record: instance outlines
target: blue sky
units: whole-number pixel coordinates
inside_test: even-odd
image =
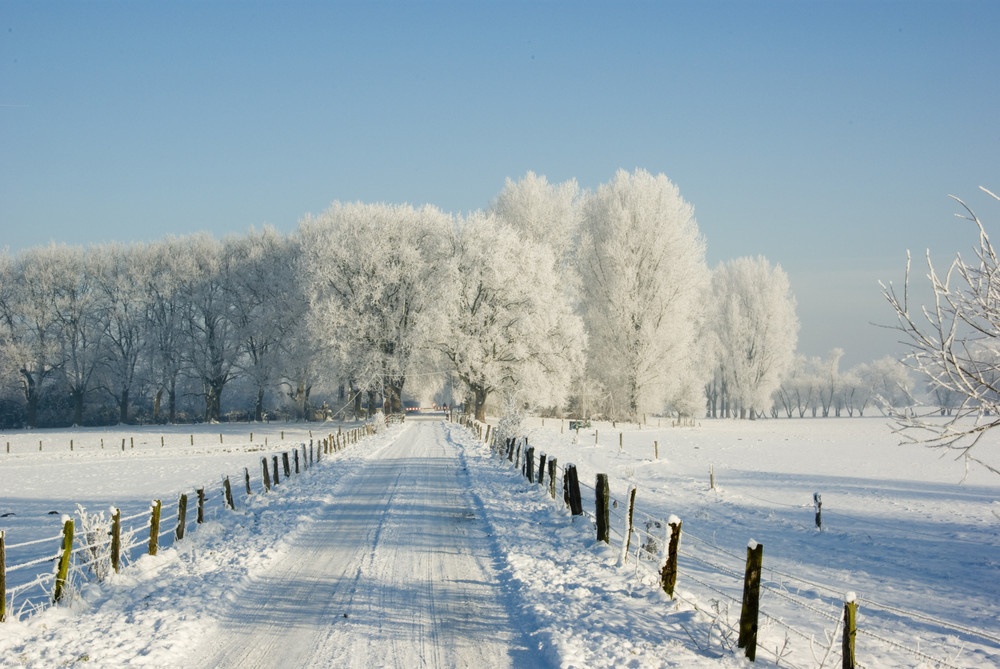
[[[505,181],[531,171],[593,189],[621,168],[664,172],[694,206],[712,265],[737,256],[762,254],[788,271],[799,303],[801,352],[816,356],[840,345],[848,365],[882,356],[894,347],[895,336],[868,323],[893,321],[876,280],[902,280],[906,248],[919,260],[928,247],[942,263],[974,245],[974,231],[955,220],[950,193],[964,198],[986,221],[1000,221],[1000,207],[978,192],[979,185],[1000,191],[1000,47],[996,38],[1000,2],[946,2],[450,2],[356,3],[121,2],[30,3],[0,2],[0,245],[15,251],[54,240],[73,244],[141,240],[208,229],[218,236],[265,224],[290,232],[304,213],[322,211],[334,200],[430,203],[455,213],[486,207]]]

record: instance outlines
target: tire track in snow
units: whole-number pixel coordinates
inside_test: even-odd
[[[537,659],[509,611],[495,565],[499,561],[483,518],[478,518],[469,491],[469,475],[460,464],[459,447],[445,437],[442,423],[414,421],[396,440],[354,472],[340,477],[331,492],[332,502],[318,511],[316,519],[306,525],[268,575],[248,581],[234,596],[230,611],[220,622],[220,629],[195,660],[201,665],[225,667],[330,666],[357,667],[536,667]]]

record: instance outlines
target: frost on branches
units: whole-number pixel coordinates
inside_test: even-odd
[[[942,278],[935,269],[927,253],[928,275],[934,297],[932,305],[919,307],[913,314],[909,300],[909,253],[903,292],[900,296],[892,284],[881,284],[883,294],[898,315],[896,327],[909,349],[903,363],[928,378],[932,386],[961,398],[959,405],[947,419],[935,418],[941,408],[918,404],[916,411],[893,411],[899,432],[907,443],[919,443],[953,452],[968,463],[976,463],[1000,475],[1000,466],[994,454],[983,453],[979,447],[985,435],[1000,424],[1000,268],[995,250],[981,221],[967,205],[954,197],[966,212],[957,216],[975,224],[980,234],[974,260],[968,261],[959,254]],[[981,189],[996,201],[1000,198],[986,189]]]
[[[665,405],[683,414],[703,404],[701,370],[694,353],[704,318],[704,297],[709,275],[705,262],[705,244],[696,224],[692,206],[682,199],[676,186],[661,174],[655,177],[642,169],[631,173],[620,170],[612,182],[600,186],[583,204],[578,260],[582,282],[583,311],[591,346],[587,369],[610,396],[606,402],[610,411],[636,419],[646,412],[660,412]]]

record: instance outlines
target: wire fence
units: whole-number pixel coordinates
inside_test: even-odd
[[[156,500],[125,516],[115,507],[108,518],[104,513],[90,513],[78,506],[77,518],[63,517],[63,533],[22,542],[8,543],[7,533],[0,531],[0,621],[24,619],[56,603],[88,581],[105,579],[112,571],[119,571],[145,554],[171,547],[199,524],[214,520],[246,503],[250,495],[268,492],[291,477],[304,472],[326,457],[340,451],[375,431],[370,424],[329,435],[325,438],[301,443],[292,450],[264,456],[254,472],[247,468],[234,477],[223,476],[222,481],[196,487],[180,494],[177,500]],[[243,494],[238,503],[233,493],[241,490]],[[245,485],[232,485],[232,479]],[[272,464],[275,476],[270,476]]]
[[[976,643],[992,655],[1000,651],[1000,634],[963,625],[924,613],[879,603],[868,597],[855,597],[843,588],[768,566],[764,561],[759,589],[767,605],[759,611],[760,621],[756,649],[778,665],[787,667],[882,666],[904,663],[954,669],[962,666],[961,657]],[[743,605],[748,556],[742,556],[684,528],[676,557],[679,576],[672,597],[707,616],[717,644],[735,654],[739,632],[733,609],[740,611]],[[630,567],[634,578],[650,587],[661,587],[662,568],[667,557],[668,529],[674,521],[641,510],[642,494],[636,496],[635,506],[630,509],[631,487],[622,499],[611,494],[606,510],[602,511],[597,488],[578,480],[582,511],[581,515],[599,532],[598,513],[607,513],[610,524],[608,542],[622,547],[621,567]],[[503,445],[488,437],[487,443],[503,463],[520,469],[521,476],[527,479],[529,471],[538,473],[530,479],[547,491],[566,490],[571,463],[560,463],[556,470],[558,481],[545,483],[546,470],[525,463],[530,451],[525,437]],[[851,601],[863,614],[855,633],[865,638],[865,664],[852,657],[844,663],[843,639],[845,603]],[[933,651],[922,650],[912,630],[917,626],[933,635]],[[570,506],[568,491],[555,496],[558,505]],[[466,423],[481,440],[485,431],[473,422]],[[539,454],[542,463],[547,456]]]

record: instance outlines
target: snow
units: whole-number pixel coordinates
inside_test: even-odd
[[[710,421],[684,428],[593,423],[607,444],[590,435],[578,445],[558,420],[529,419],[526,436],[539,453],[577,464],[587,513],[593,513],[591,485],[597,473],[608,473],[614,499],[637,486],[635,532],[626,562],[621,563],[624,505],[618,504],[611,546],[597,541],[591,517],[574,517],[538,483],[527,482],[513,464],[495,457],[465,429],[426,415],[350,446],[263,495],[259,491],[260,459],[309,443],[308,426],[287,427],[284,443],[273,425],[205,426],[189,445],[191,427],[23,432],[0,436],[11,443],[11,455],[0,453],[0,516],[7,546],[60,533],[54,519],[80,502],[90,511],[116,505],[125,515],[146,509],[152,497],[162,498],[165,517],[177,494],[209,482],[213,492],[207,520],[176,544],[168,541],[155,557],[136,554],[131,564],[99,585],[76,577],[71,603],[17,616],[0,625],[0,666],[345,666],[746,667],[729,626],[738,619],[744,557],[738,553],[751,535],[766,546],[757,665],[804,667],[817,667],[830,646],[839,654],[839,623],[844,601],[859,602],[857,656],[865,667],[935,667],[920,654],[942,659],[941,665],[975,669],[1000,666],[1000,575],[997,477],[964,467],[929,450],[897,445],[883,419]],[[675,600],[657,586],[658,556],[665,536],[664,519],[684,521]],[[219,475],[231,476],[237,511],[222,509]],[[816,532],[812,495],[824,494],[824,531]],[[115,444],[134,434],[136,448],[99,450],[98,437]],[[243,466],[254,476],[254,496],[244,496]],[[57,550],[59,539],[32,549],[38,557]],[[312,425],[317,440],[338,426]],[[8,566],[27,559],[8,549]],[[716,489],[708,488],[708,470],[714,465]]]

